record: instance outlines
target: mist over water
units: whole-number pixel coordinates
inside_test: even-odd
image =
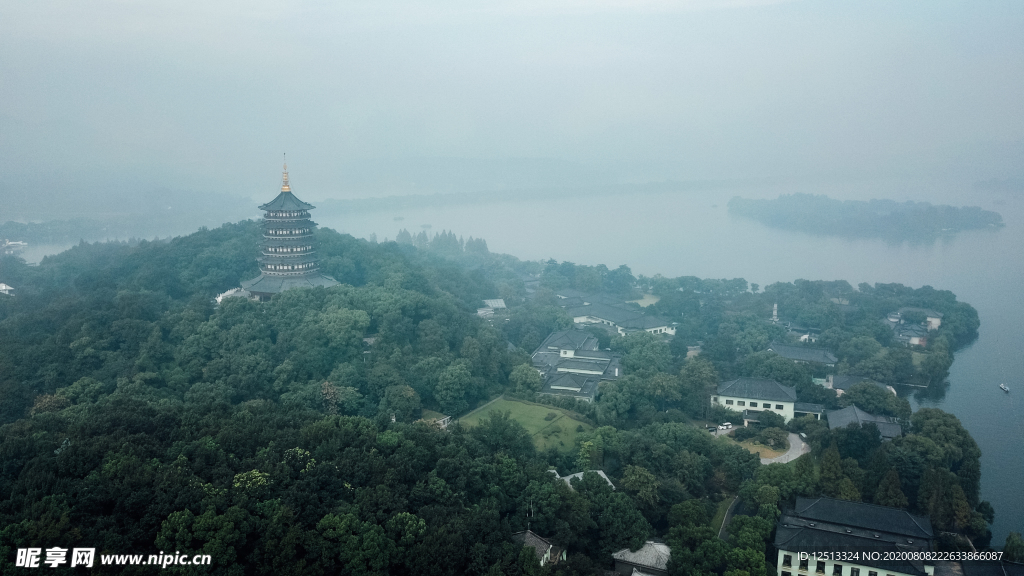
[[[946,392],[929,398],[925,390],[902,390],[914,407],[937,407],[957,415],[982,449],[982,499],[991,501],[996,509],[992,545],[1001,546],[1008,532],[1021,530],[1024,493],[1018,486],[1024,463],[1024,310],[1018,298],[1024,279],[1024,196],[1010,191],[981,191],[969,184],[901,182],[828,187],[765,186],[705,191],[632,195],[571,195],[527,202],[503,202],[411,210],[397,209],[318,219],[322,225],[361,237],[393,238],[402,227],[415,234],[429,224],[428,235],[447,229],[462,237],[486,238],[490,250],[532,260],[551,258],[583,264],[629,265],[634,274],[715,278],[742,278],[761,286],[798,279],[901,284],[949,290],[978,310],[981,322],[978,341],[956,353]],[[1007,226],[998,230],[965,232],[929,243],[888,243],[881,240],[828,237],[774,229],[728,213],[726,204],[733,195],[770,198],[782,193],[811,191],[845,199],[879,197],[978,206],[1001,213]],[[1004,381],[1012,390],[1008,396],[997,387]]]

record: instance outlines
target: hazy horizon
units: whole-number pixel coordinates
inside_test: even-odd
[[[646,2],[498,2],[482,8],[468,2],[418,3],[200,3],[56,2],[12,3],[0,6],[0,96],[3,100],[0,160],[5,205],[75,205],[122,197],[159,202],[163,190],[262,198],[278,182],[282,152],[287,152],[297,193],[312,200],[695,180],[851,181],[904,180],[1006,181],[1011,188],[1024,183],[1024,109],[1018,103],[1024,88],[1024,6],[1016,2],[785,2],[650,1]]]

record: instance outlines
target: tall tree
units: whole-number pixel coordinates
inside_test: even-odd
[[[820,480],[823,492],[827,495],[833,497],[838,497],[841,484],[846,477],[843,472],[842,461],[837,447],[834,442],[824,453],[821,460],[820,469]]]
[[[908,506],[908,502],[907,498],[902,491],[898,473],[896,469],[892,468],[883,479],[878,488],[874,497],[874,503],[880,505],[904,509]]]

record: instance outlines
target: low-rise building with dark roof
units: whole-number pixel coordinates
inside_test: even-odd
[[[829,411],[826,416],[827,422],[830,429],[844,428],[851,425],[874,424],[878,429],[883,440],[891,440],[902,435],[902,428],[893,418],[885,416],[879,416],[868,413],[855,406],[851,406],[839,410]]]
[[[819,404],[800,402],[796,402],[794,405],[794,417],[798,418],[810,415],[819,420],[821,419],[825,412],[825,408],[823,405]]]
[[[880,321],[893,331],[894,340],[906,346],[926,346],[927,344],[929,330],[926,324],[910,323],[906,323],[895,313]]]
[[[915,307],[902,307],[895,312],[898,319],[902,322],[905,315],[910,314],[919,314],[924,316],[925,320],[924,324],[927,330],[936,330],[941,326],[941,322],[944,315],[943,313],[931,309]]]
[[[647,574],[655,576],[668,576],[667,566],[672,555],[669,546],[664,543],[648,540],[640,549],[634,552],[626,548],[612,554],[615,564],[615,573],[627,576],[635,574]]]
[[[719,383],[716,394],[712,395],[711,403],[742,412],[746,410],[753,411],[770,411],[783,416],[787,422],[795,417],[795,406],[797,399],[795,388],[784,386],[772,379],[742,377],[731,381]]]
[[[609,351],[600,349],[598,339],[593,335],[583,330],[573,329],[551,333],[534,352],[531,358],[533,367],[538,370],[544,380],[542,394],[569,396],[590,402],[595,399],[599,382],[603,380],[613,380],[621,377],[620,356]]]
[[[780,356],[798,363],[812,363],[821,364],[827,367],[833,367],[838,360],[835,355],[825,349],[788,345],[772,342],[766,350],[774,352]]]
[[[674,335],[676,331],[674,323],[655,315],[646,315],[643,311],[627,306],[624,301],[601,295],[586,295],[574,290],[558,291],[559,297],[563,299],[566,311],[576,324],[601,324],[616,328],[619,334],[641,331],[645,331],[655,334],[665,334]]]
[[[592,376],[568,373],[556,373],[546,380],[540,392],[542,394],[573,397],[580,400],[591,402],[595,399],[600,379]]]
[[[890,313],[881,322],[893,331],[895,340],[909,346],[927,346],[928,331],[936,330],[940,327],[943,315],[942,313],[931,309],[912,307],[903,307]],[[914,314],[925,317],[924,322],[907,322],[906,314]]]
[[[866,377],[854,375],[827,375],[824,386],[836,391],[837,396],[840,396],[855,385],[863,383],[868,383],[888,391],[896,396],[896,392],[894,388]]]
[[[529,530],[517,532],[512,534],[512,540],[534,549],[536,556],[541,567],[549,563],[556,564],[561,560],[565,560],[566,556],[564,548],[554,546],[551,542],[544,538]]]
[[[797,497],[795,508],[784,512],[777,524],[774,545],[778,551],[777,572],[780,576],[811,576],[815,574],[830,576],[934,576],[934,565],[916,560],[908,560],[906,555],[896,553],[931,552],[934,534],[929,517],[914,515],[896,508],[825,498],[807,498]],[[849,558],[843,560],[814,558],[814,552],[847,553]]]

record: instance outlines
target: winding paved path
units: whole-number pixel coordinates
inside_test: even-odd
[[[784,463],[789,462],[797,458],[801,455],[810,451],[810,447],[802,441],[799,435],[790,432],[788,439],[790,447],[787,452],[775,458],[761,458],[761,464],[780,463]]]

